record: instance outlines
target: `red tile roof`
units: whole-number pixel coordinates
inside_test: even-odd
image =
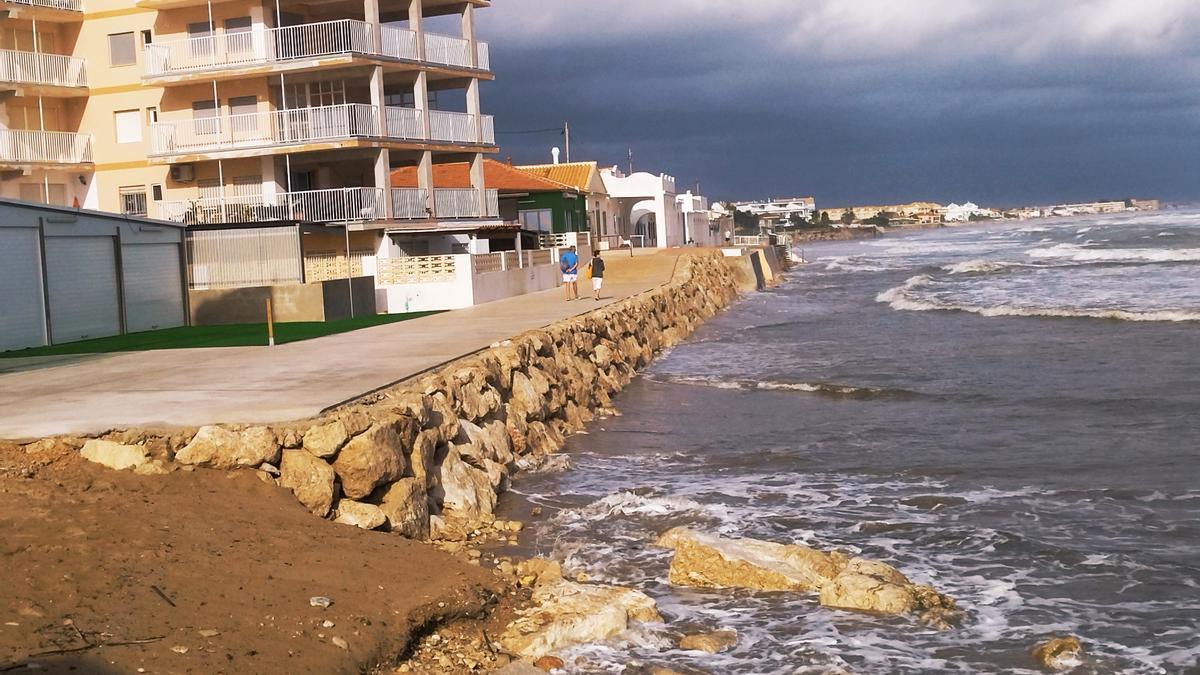
[[[577,191],[573,187],[541,177],[494,160],[484,159],[484,187],[496,189],[502,192],[534,192]],[[470,164],[464,163],[435,164],[433,168],[433,184],[435,188],[471,188],[470,175]],[[416,167],[399,167],[391,171],[391,186],[413,188],[418,186]]]

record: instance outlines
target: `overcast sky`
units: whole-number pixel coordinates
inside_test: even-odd
[[[703,192],[716,200],[813,194],[824,205],[924,199],[1006,205],[1138,195],[1178,199],[1200,198],[1200,0],[498,0],[477,14],[480,36],[490,42],[497,81],[484,87],[484,108],[496,115],[498,131],[527,131],[572,123],[572,158],[624,164],[631,147],[636,169],[672,173],[683,187],[699,181]],[[550,147],[563,141],[552,134],[501,134],[502,155],[520,162],[549,161]]]

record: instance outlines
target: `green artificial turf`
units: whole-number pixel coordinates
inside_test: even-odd
[[[190,348],[257,346],[267,345],[267,328],[265,323],[212,326],[181,327],[87,340],[19,350],[0,352],[0,358],[9,358]],[[296,342],[381,325],[399,322],[430,315],[439,312],[416,312],[412,313],[369,316],[337,321],[276,323],[275,336],[277,344]]]

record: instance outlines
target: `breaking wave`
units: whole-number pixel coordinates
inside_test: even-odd
[[[972,313],[987,317],[1032,317],[1089,318],[1141,322],[1177,322],[1200,321],[1200,310],[1172,309],[1142,311],[1114,308],[1076,307],[1038,307],[1004,303],[984,305],[945,301],[934,297],[919,296],[918,291],[936,283],[930,275],[918,275],[908,279],[904,284],[879,293],[875,301],[889,304],[892,309],[904,311],[958,311]]]
[[[648,376],[648,379],[664,383],[707,387],[732,390],[787,391],[824,395],[834,397],[859,399],[910,398],[920,396],[917,392],[902,389],[865,386],[852,386],[833,383],[817,382],[802,382],[743,380],[734,380],[697,376],[658,376]]]
[[[1067,260],[1075,262],[1096,263],[1149,263],[1194,262],[1200,261],[1200,249],[1193,248],[1189,249],[1105,249],[1089,248],[1073,244],[1059,244],[1054,246],[1031,249],[1025,253],[1031,258]]]

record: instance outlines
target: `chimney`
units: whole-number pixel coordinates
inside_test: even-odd
[[[553,160],[553,164],[558,165],[560,162],[560,156],[561,150],[557,147],[553,147],[551,151]]]

